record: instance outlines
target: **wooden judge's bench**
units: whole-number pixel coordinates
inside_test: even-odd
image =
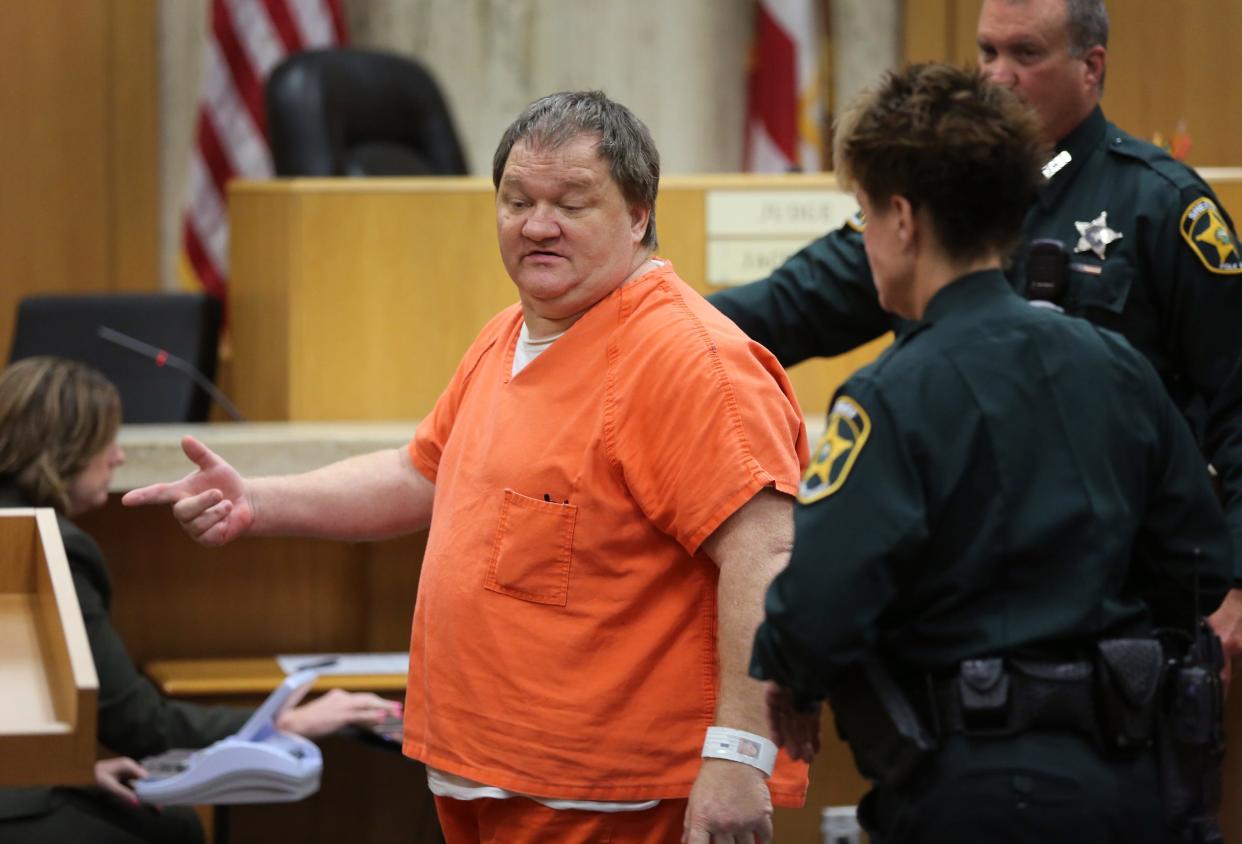
[[[233,184],[230,196],[232,251],[230,352],[220,384],[252,422],[205,425],[195,433],[249,474],[299,471],[349,455],[405,443],[449,379],[463,351],[489,317],[517,299],[497,252],[491,184],[481,179],[286,180]],[[270,658],[279,653],[394,651],[406,649],[425,534],[370,545],[303,540],[246,539],[217,551],[199,548],[184,537],[165,508],[126,511],[115,494],[106,507],[80,521],[100,541],[114,579],[114,621],[139,664],[152,663],[166,689],[202,700],[256,700],[255,674],[276,678]],[[656,215],[663,255],[699,290],[764,275],[768,265],[841,222],[855,207],[828,176],[750,177],[664,178]],[[277,835],[304,841],[438,841],[421,768],[396,753],[335,738],[325,743],[324,789],[302,804],[240,808],[230,813],[229,840],[235,844]],[[807,808],[776,811],[777,842],[818,842],[821,807],[856,803],[865,788],[830,723],[825,724],[825,750],[814,765]],[[187,428],[133,426],[121,432],[129,461],[115,476],[114,492],[180,476],[192,467],[178,455],[176,441]],[[791,375],[808,420],[820,419],[834,387],[887,343],[882,339],[847,356],[795,366]],[[1242,834],[1242,819],[1228,795],[1242,786],[1242,766],[1231,753],[1226,783],[1226,833]],[[1242,207],[1242,176],[1224,171],[1207,174],[1227,206]],[[399,697],[393,678],[371,678],[360,685]],[[1242,694],[1230,700],[1229,724],[1242,726]],[[208,686],[177,682],[207,676]]]

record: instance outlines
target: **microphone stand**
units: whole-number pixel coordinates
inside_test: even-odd
[[[169,367],[183,373],[210,396],[234,421],[245,422],[244,418],[236,407],[206,376],[190,363],[168,352],[101,324],[96,332],[100,338],[137,354],[153,362],[158,367]]]

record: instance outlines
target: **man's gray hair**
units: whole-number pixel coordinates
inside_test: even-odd
[[[1071,54],[1077,57],[1081,57],[1094,46],[1107,47],[1109,32],[1109,19],[1103,0],[1066,0],[1067,8],[1067,22]]]
[[[656,246],[655,207],[660,171],[659,155],[649,130],[627,107],[609,99],[601,90],[553,93],[531,103],[506,130],[496,150],[493,161],[493,183],[498,189],[511,149],[520,141],[533,149],[557,149],[584,134],[599,136],[598,154],[609,166],[611,175],[628,203],[649,209],[650,214],[642,245],[653,250]]]

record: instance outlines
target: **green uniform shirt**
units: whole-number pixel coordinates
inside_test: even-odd
[[[767,593],[766,620],[757,633],[751,674],[820,698],[836,672],[871,648],[912,671],[937,671],[962,659],[993,654],[1075,655],[1098,638],[1149,634],[1154,622],[1188,627],[1194,617],[1193,578],[1199,573],[1202,612],[1216,608],[1228,585],[1231,541],[1193,437],[1147,361],[1120,337],[1078,319],[1035,307],[1016,295],[999,270],[967,275],[937,293],[924,316],[873,364],[860,370],[837,392],[823,437],[801,485],[792,559]]]
[[[1242,358],[1242,258],[1230,219],[1199,175],[1156,148],[1117,129],[1097,109],[1060,144],[1049,179],[1024,220],[1024,242],[1040,238],[1060,239],[1071,252],[1071,271],[1065,309],[1122,334],[1153,363],[1171,397],[1195,427],[1204,454],[1222,476],[1227,515],[1235,538],[1235,580],[1242,582],[1242,369],[1235,370]],[[796,253],[768,279],[711,295],[711,301],[788,366],[811,357],[841,354],[895,326],[879,307],[856,220]],[[1015,290],[1026,292],[1025,247],[1021,248],[1007,274]]]

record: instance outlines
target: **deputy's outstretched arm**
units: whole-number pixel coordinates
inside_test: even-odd
[[[881,309],[862,243],[859,221],[853,221],[823,236],[789,258],[766,279],[718,291],[708,296],[709,301],[756,341],[769,348],[786,368],[810,358],[843,354],[893,329],[893,319]]]
[[[300,475],[247,479],[198,440],[187,436],[182,441],[183,452],[198,468],[177,482],[157,484],[129,492],[122,498],[125,505],[171,504],[175,518],[195,541],[208,546],[221,546],[243,535],[296,536],[350,540],[381,539],[419,530],[429,525],[435,486],[413,466],[405,448],[385,450],[352,457]]]

